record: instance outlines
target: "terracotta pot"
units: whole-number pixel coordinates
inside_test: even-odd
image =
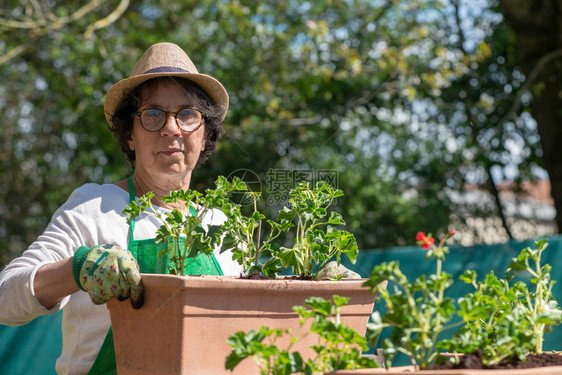
[[[246,331],[266,325],[272,328],[290,328],[295,330],[299,327],[298,316],[291,308],[295,305],[303,305],[306,298],[316,296],[329,299],[335,294],[351,298],[349,304],[342,308],[341,320],[363,334],[374,306],[375,296],[362,286],[364,280],[320,281],[278,280],[249,280],[224,276],[183,276],[142,274],[145,290],[145,304],[140,310],[132,310],[129,301],[120,302],[113,300],[107,303],[110,312],[116,351],[117,368],[119,375],[134,374],[245,374],[259,374],[253,359],[246,359],[232,372],[225,370],[225,358],[232,351],[226,341],[229,335],[238,331]],[[306,358],[312,355],[309,345],[318,342],[316,337],[310,335],[293,348]]]

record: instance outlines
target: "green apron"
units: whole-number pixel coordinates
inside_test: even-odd
[[[166,243],[155,243],[153,239],[139,240],[135,240],[133,235],[135,222],[134,219],[130,226],[129,244],[128,246],[129,250],[137,261],[141,273],[169,273],[168,266],[168,258],[158,256],[165,249]],[[88,373],[90,375],[117,375],[116,364],[112,328],[110,327],[94,363]],[[195,260],[188,262],[184,270],[184,274],[189,275],[223,275],[221,268],[214,255],[208,256],[200,253]],[[129,193],[131,202],[135,200],[134,186],[131,174],[129,181]],[[190,207],[191,214],[195,214],[194,209]]]

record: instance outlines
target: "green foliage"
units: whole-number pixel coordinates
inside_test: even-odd
[[[477,282],[477,274],[472,270],[466,270],[461,280],[474,286],[475,291],[457,299],[457,307],[452,299],[444,297],[443,292],[454,283],[449,276],[441,271],[443,240],[438,247],[432,246],[434,252],[427,255],[437,259],[437,272],[428,276],[422,275],[410,283],[402,273],[397,262],[384,263],[376,267],[365,285],[377,290],[386,304],[388,311],[382,318],[378,312],[373,315],[373,322],[368,327],[368,337],[370,345],[375,345],[384,327],[392,327],[391,336],[383,341],[385,360],[388,368],[398,352],[405,353],[416,364],[423,368],[433,361],[441,362],[449,359],[439,356],[438,351],[442,350],[454,353],[470,353],[480,350],[483,362],[488,367],[515,356],[523,360],[528,353],[542,353],[543,334],[562,321],[562,312],[551,292],[554,281],[550,281],[550,265],[540,265],[541,254],[547,247],[546,239],[534,242],[535,249],[525,247],[506,269],[506,279],[500,279],[491,271],[482,282]],[[536,286],[531,290],[525,282],[521,281],[510,284],[514,277],[522,271],[531,275],[530,283]],[[398,284],[393,294],[379,286],[384,279]],[[450,339],[438,339],[440,332],[460,326]],[[457,323],[445,325],[456,312],[463,319]],[[530,265],[529,260],[533,260],[535,268]]]
[[[305,302],[311,309],[307,310],[302,306],[293,307],[301,318],[301,330],[305,324],[304,318],[314,319],[311,326],[304,334],[318,334],[323,340],[313,347],[317,355],[313,360],[304,361],[298,352],[291,351],[294,344],[303,333],[264,327],[257,331],[241,332],[231,335],[228,341],[233,350],[226,360],[226,369],[232,369],[245,358],[254,357],[262,374],[278,374],[301,372],[309,375],[315,371],[328,371],[347,368],[362,368],[365,357],[357,357],[357,348],[365,349],[367,344],[375,347],[383,329],[391,327],[393,332],[382,343],[386,367],[390,368],[397,353],[403,353],[410,357],[412,363],[424,368],[433,361],[456,361],[438,355],[440,350],[458,353],[471,353],[477,350],[482,353],[484,365],[492,366],[503,360],[517,357],[523,360],[528,353],[541,353],[544,333],[562,322],[562,311],[551,294],[550,265],[541,265],[540,258],[547,245],[546,239],[534,242],[535,249],[525,247],[506,269],[507,279],[498,279],[492,271],[481,283],[477,281],[478,275],[473,270],[466,270],[461,280],[474,286],[475,291],[457,299],[458,309],[452,299],[444,296],[446,290],[454,283],[449,275],[441,271],[441,264],[447,251],[445,241],[455,233],[450,231],[436,247],[433,242],[433,238],[420,232],[417,238],[419,243],[427,252],[427,257],[436,260],[436,272],[428,276],[422,275],[410,282],[401,271],[397,262],[385,262],[375,267],[369,279],[364,285],[380,293],[380,297],[385,301],[387,312],[382,316],[376,311],[372,316],[372,322],[368,324],[366,338],[339,324],[339,309],[348,302],[345,298],[334,296],[334,304],[319,298],[310,298]],[[514,277],[523,271],[531,276],[530,283],[536,285],[533,291],[525,282],[520,281],[510,284]],[[288,348],[282,349],[276,340],[288,334],[291,338]],[[451,339],[439,339],[441,332],[458,327]],[[396,285],[393,293],[380,285],[385,280]],[[463,319],[459,322],[447,325],[456,312]],[[336,313],[336,320],[330,317]]]
[[[139,203],[132,201],[123,212],[126,216],[129,223],[142,214],[146,213],[160,220],[162,224],[157,231],[155,239],[157,243],[168,242],[167,248],[160,256],[168,255],[171,262],[170,273],[182,275],[187,261],[192,261],[200,254],[211,255],[216,247],[220,245],[222,232],[219,225],[209,225],[206,229],[202,226],[204,217],[213,209],[221,208],[226,205],[230,205],[229,196],[234,192],[244,190],[247,186],[235,178],[231,183],[223,176],[219,176],[216,182],[216,189],[207,189],[204,194],[191,190],[182,190],[173,191],[161,198],[163,203],[181,206],[182,202],[189,206],[189,212],[185,213],[179,207],[167,212],[163,212],[154,208],[151,201],[155,194],[150,192],[139,198]]]
[[[485,281],[480,283],[475,282],[477,274],[468,270],[461,279],[474,284],[476,289],[475,293],[470,293],[458,300],[459,306],[458,314],[463,318],[464,326],[449,340],[445,340],[438,345],[442,350],[459,353],[470,353],[481,349],[483,363],[488,366],[494,365],[507,358],[517,357],[524,359],[526,354],[532,351],[534,342],[531,327],[529,322],[517,306],[517,301],[522,295],[524,284],[518,283],[511,287],[506,280],[498,279],[493,272],[486,276]]]
[[[478,348],[482,350],[482,359],[484,364],[493,365],[507,358],[517,357],[523,360],[528,353],[541,353],[544,334],[550,331],[553,326],[562,323],[562,312],[551,292],[554,281],[550,280],[550,265],[541,265],[541,255],[548,245],[545,239],[534,242],[535,248],[524,248],[506,269],[506,279],[498,279],[492,272],[486,276],[484,282],[476,282],[477,276],[474,271],[466,271],[461,280],[474,286],[475,290],[459,300],[459,314],[466,325],[449,340],[444,341],[440,347],[451,352],[468,353]],[[519,281],[509,285],[516,275],[525,273],[531,276],[529,283]],[[534,262],[534,268],[529,262]],[[528,288],[534,284],[535,288]]]
[[[327,211],[335,199],[344,195],[342,191],[335,188],[322,181],[317,183],[315,187],[311,188],[308,183],[303,182],[289,193],[289,206],[282,209],[277,216],[278,221],[293,223],[296,229],[293,245],[291,248],[281,247],[278,255],[284,268],[292,267],[294,274],[299,274],[305,277],[310,278],[328,262],[335,257],[338,264],[341,260],[341,254],[346,254],[353,264],[355,262],[358,252],[357,244],[353,235],[346,231],[334,229],[333,225],[344,225],[345,221],[339,213]]]
[[[366,338],[355,331],[348,326],[340,322],[341,308],[347,304],[349,299],[335,295],[332,302],[319,297],[310,297],[305,302],[305,306],[293,306],[294,311],[300,316],[300,328],[298,332],[292,332],[287,329],[272,329],[263,325],[259,330],[251,330],[247,332],[240,331],[229,336],[228,343],[232,348],[232,352],[226,358],[225,368],[232,370],[243,360],[247,358],[254,358],[260,370],[260,374],[269,375],[300,373],[306,374],[321,373],[341,369],[369,368],[378,367],[376,363],[372,358],[361,356],[361,352],[368,349]],[[311,346],[315,353],[315,357],[304,360],[299,352],[292,351],[293,346],[308,335],[318,335],[318,344]],[[289,335],[290,339],[286,348],[281,348],[278,339]]]
[[[157,230],[155,239],[157,243],[168,242],[167,253],[174,266],[169,270],[174,274],[182,274],[187,259],[195,259],[200,253],[210,255],[215,247],[220,247],[221,252],[231,249],[234,259],[241,265],[246,276],[256,272],[274,278],[284,268],[292,267],[294,272],[308,278],[314,278],[315,272],[333,258],[340,264],[342,254],[346,254],[353,263],[359,251],[352,233],[334,228],[345,223],[341,215],[333,212],[327,217],[329,206],[334,199],[344,193],[323,182],[319,183],[312,190],[305,182],[291,193],[290,207],[284,207],[278,215],[277,221],[267,220],[270,230],[267,236],[262,236],[262,226],[265,216],[257,210],[257,201],[260,195],[249,191],[246,184],[236,177],[229,181],[225,176],[219,176],[215,183],[216,189],[207,189],[204,194],[191,190],[178,190],[162,197],[162,202],[171,205],[188,204],[191,214],[185,214],[179,209],[164,213],[154,208],[151,201],[155,194],[150,192],[139,198],[139,202],[131,202],[123,212],[126,216],[129,223],[135,218],[144,213],[154,216],[164,224]],[[219,225],[210,225],[207,229],[202,228],[203,218],[213,209],[220,209],[226,216],[225,222]],[[244,193],[252,199],[253,211],[249,217],[242,214],[242,205],[234,202],[229,198],[235,193]],[[293,227],[296,231],[293,248],[282,247],[278,242],[274,242],[282,233],[290,231]]]
[[[399,352],[408,356],[413,364],[418,364],[423,369],[437,357],[437,346],[440,334],[449,327],[445,326],[455,313],[454,299],[445,296],[445,292],[453,283],[451,276],[441,270],[442,262],[447,251],[443,244],[453,234],[449,233],[437,247],[431,242],[425,242],[424,248],[428,250],[427,257],[436,260],[436,272],[430,276],[422,275],[410,282],[400,269],[398,262],[385,262],[375,266],[369,278],[364,285],[379,292],[379,296],[384,300],[388,311],[382,318],[378,312],[374,313],[367,334],[370,345],[375,345],[385,327],[392,327],[391,334],[382,343],[386,366],[390,367],[395,357]],[[386,280],[397,285],[393,294],[380,284]],[[422,235],[425,240],[432,237]]]
[[[302,372],[305,366],[299,353],[286,350],[279,350],[275,344],[276,339],[289,332],[288,330],[280,329],[271,329],[267,326],[263,326],[258,330],[252,330],[246,333],[240,332],[231,335],[227,341],[229,345],[233,348],[233,353],[227,356],[225,366],[226,369],[233,369],[244,359],[248,357],[254,357],[260,369],[260,374],[269,375],[286,374]],[[266,338],[273,343],[262,343]],[[271,356],[275,359],[270,360]]]
[[[269,226],[269,233],[263,237],[264,230],[262,224],[266,218],[257,208],[260,194],[248,191],[246,184],[240,182],[244,192],[252,201],[253,212],[248,216],[243,215],[241,205],[230,202],[222,205],[221,209],[226,214],[227,219],[221,228],[224,235],[221,251],[231,249],[233,253],[233,258],[242,266],[244,274],[248,275],[258,273],[274,278],[281,271],[280,260],[277,255],[280,247],[279,243],[273,242],[283,233],[288,231],[292,226],[290,222],[285,220],[280,222],[270,220],[266,221]],[[235,182],[240,180],[234,177]],[[267,259],[263,263],[261,259]]]

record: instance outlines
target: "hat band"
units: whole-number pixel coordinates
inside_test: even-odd
[[[181,68],[176,67],[164,66],[165,67],[160,67],[154,68],[144,72],[143,74],[156,73],[161,73],[166,72],[171,73],[184,72],[189,73],[189,71]]]

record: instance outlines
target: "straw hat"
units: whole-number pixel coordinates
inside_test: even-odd
[[[129,77],[122,80],[116,83],[108,90],[104,103],[104,107],[106,119],[110,127],[113,128],[111,118],[115,110],[124,97],[130,93],[135,87],[148,80],[153,78],[166,76],[177,77],[182,77],[194,82],[200,86],[207,94],[213,102],[219,106],[222,110],[221,121],[225,118],[229,103],[229,97],[223,85],[216,79],[208,75],[198,73],[197,69],[189,57],[180,47],[175,44],[166,42],[155,44],[149,47],[135,65]]]

